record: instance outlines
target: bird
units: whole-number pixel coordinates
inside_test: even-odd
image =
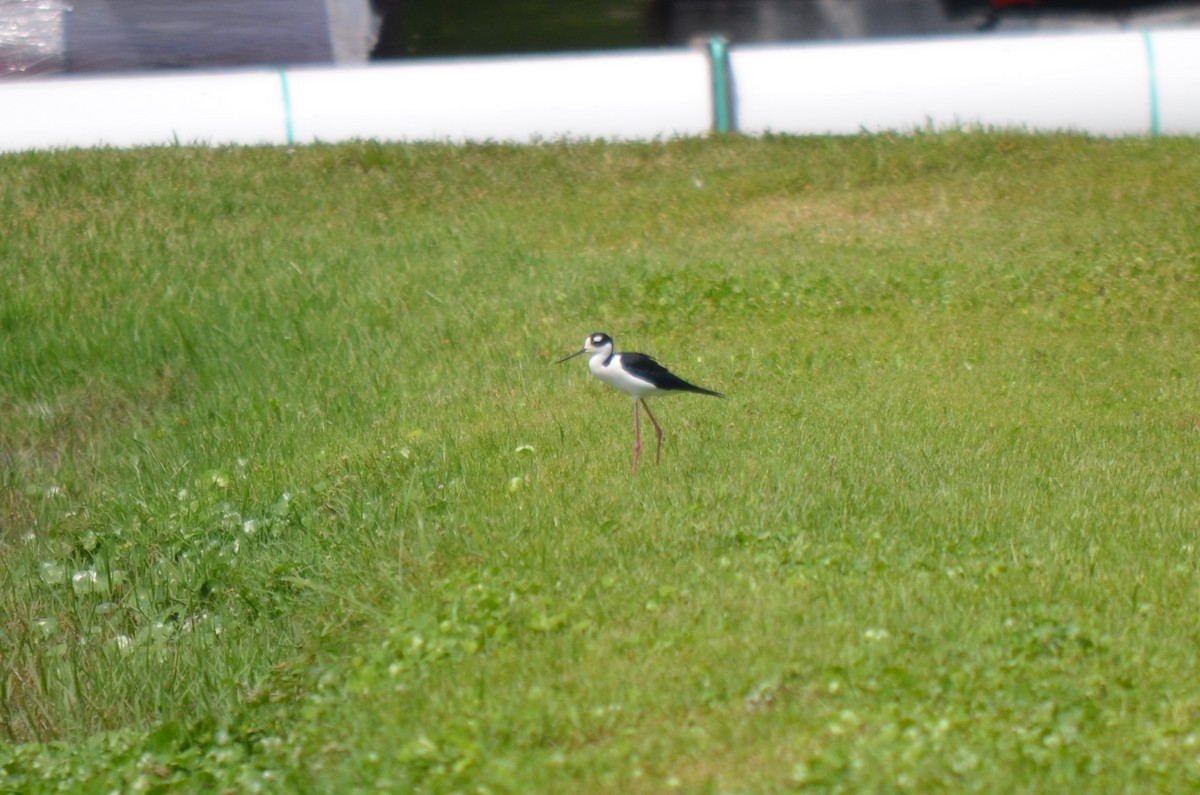
[[[613,337],[603,332],[596,332],[587,336],[580,350],[555,362],[560,364],[583,354],[590,354],[588,362],[590,371],[600,380],[633,398],[635,432],[632,471],[636,472],[642,447],[640,429],[640,407],[644,407],[654,427],[656,435],[656,463],[660,460],[663,432],[646,402],[647,397],[683,392],[689,392],[723,398],[723,394],[691,383],[674,374],[648,355],[636,352],[615,352]]]

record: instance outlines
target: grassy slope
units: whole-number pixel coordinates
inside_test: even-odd
[[[359,145],[281,150],[172,150],[24,155],[0,159],[0,553],[3,731],[14,744],[0,751],[7,786],[249,786],[311,791],[382,787],[435,791],[758,792],[796,789],[1023,790],[1178,788],[1200,784],[1196,677],[1197,382],[1200,144],[951,134],[934,136],[461,149]],[[663,463],[630,476],[629,402],[590,379],[583,364],[548,366],[599,329],[731,398],[675,398],[655,411],[668,433]]]

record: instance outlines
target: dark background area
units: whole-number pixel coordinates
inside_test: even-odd
[[[979,30],[1016,30],[1127,26],[1155,22],[1200,22],[1200,2],[1181,0],[512,0],[505,2],[482,2],[478,0],[371,0],[382,21],[373,59],[452,55],[542,52],[685,45],[699,36],[722,34],[735,43],[863,38],[973,32]]]
[[[997,31],[1009,32],[1082,28],[1111,29],[1200,23],[1200,0],[169,0],[0,0],[0,77],[34,75],[307,64],[360,64],[372,60],[685,46],[699,38],[722,34],[735,45],[759,42],[837,40]]]
[[[373,0],[372,4],[381,17],[378,42],[371,56],[378,59],[430,56],[543,52],[641,47],[650,43],[654,0],[507,0],[499,3],[474,0]]]

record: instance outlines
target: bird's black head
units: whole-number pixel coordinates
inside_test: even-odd
[[[592,353],[606,348],[610,354],[613,346],[613,341],[611,337],[605,333],[601,332],[596,332],[589,335],[584,342],[583,348],[570,355],[559,360],[555,363],[561,363],[580,355],[587,353]]]

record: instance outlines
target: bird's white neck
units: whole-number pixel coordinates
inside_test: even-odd
[[[612,345],[606,345],[593,351],[589,358],[589,365],[590,369],[594,370],[598,367],[604,367],[607,361],[613,354],[613,349]]]

